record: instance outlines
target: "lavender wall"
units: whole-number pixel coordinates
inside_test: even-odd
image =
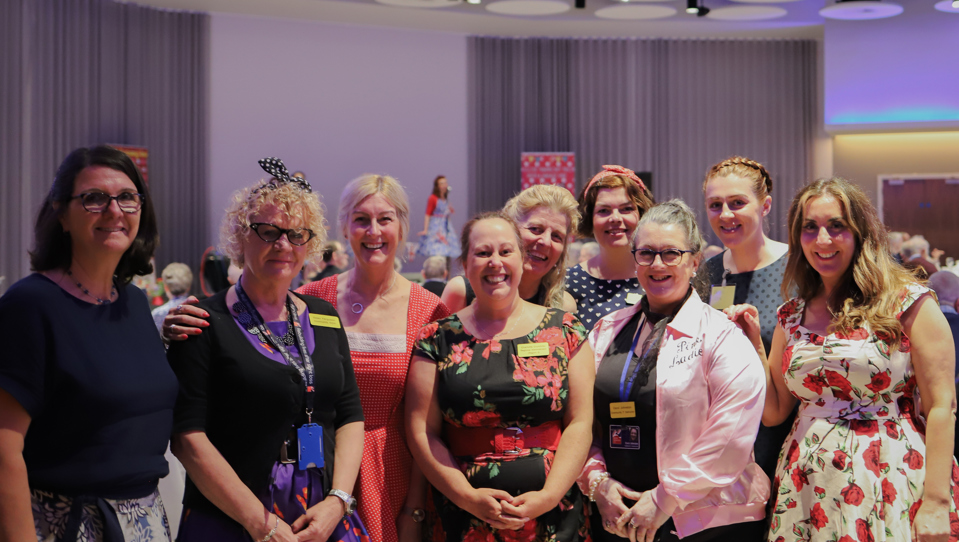
[[[231,192],[264,176],[255,161],[269,155],[281,157],[291,170],[303,170],[327,206],[330,225],[335,228],[335,212],[341,189],[350,180],[363,173],[387,173],[401,180],[411,197],[411,231],[421,230],[426,201],[436,174],[446,174],[451,184],[451,204],[458,210],[453,220],[458,229],[464,223],[467,206],[465,183],[467,169],[466,40],[464,35],[213,14],[211,22],[210,103],[210,196],[212,230],[215,236]]]

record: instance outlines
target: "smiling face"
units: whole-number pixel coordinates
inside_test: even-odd
[[[243,243],[244,281],[249,280],[262,281],[273,284],[284,284],[288,288],[303,266],[310,244],[317,242],[313,239],[304,245],[298,246],[291,244],[285,233],[272,243],[263,240],[254,232],[250,230]],[[270,205],[265,205],[252,216],[251,223],[265,223],[272,224],[282,229],[301,228],[307,227],[304,221],[293,218]]]
[[[465,263],[465,273],[478,298],[483,297],[498,299],[507,299],[517,294],[517,290],[523,273],[523,258],[515,231],[509,223],[499,218],[492,218],[477,222],[472,226],[469,239],[469,246]]]
[[[636,275],[647,296],[651,311],[661,314],[669,314],[680,304],[690,287],[690,281],[699,265],[700,257],[684,253],[677,266],[668,266],[663,263],[661,256],[656,256],[650,266],[636,265]],[[637,235],[635,248],[659,251],[670,249],[689,250],[687,239],[682,227],[672,224],[647,223],[640,227]]]
[[[388,265],[392,267],[400,238],[400,225],[395,207],[388,200],[382,193],[376,193],[363,199],[353,209],[350,215],[348,231],[349,241],[354,253],[357,265]]]
[[[563,253],[568,235],[567,219],[564,215],[545,206],[535,208],[521,218],[518,224],[522,241],[526,249],[526,262],[524,270],[527,274],[540,279],[558,264],[559,260]]]
[[[839,201],[831,195],[824,195],[809,199],[803,210],[800,239],[803,254],[808,262],[819,274],[828,290],[838,283],[849,268],[857,248],[855,236],[849,225]]]
[[[80,199],[74,199],[69,201],[60,217],[60,222],[64,232],[69,233],[71,239],[73,254],[88,253],[111,253],[119,257],[130,247],[138,233],[141,211],[127,213],[120,210],[117,201],[111,200],[104,212],[96,213],[87,211],[83,206]],[[76,196],[91,192],[100,192],[113,196],[126,192],[137,193],[136,185],[125,173],[103,166],[90,166],[80,171],[75,180],[72,195]]]
[[[593,233],[597,243],[603,248],[628,247],[630,239],[635,229],[639,219],[639,212],[634,202],[628,196],[624,187],[603,188],[598,191],[592,217]]]
[[[705,185],[705,201],[708,219],[714,232],[725,246],[733,249],[750,241],[756,241],[762,238],[762,220],[771,210],[771,197],[767,196],[761,203],[757,198],[752,181],[734,174],[711,178]]]

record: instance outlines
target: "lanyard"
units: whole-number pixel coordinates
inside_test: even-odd
[[[642,364],[642,358],[637,364],[627,379],[627,374],[629,367],[640,337],[647,321],[644,314],[635,334],[630,348],[621,374],[619,391],[620,401],[627,401],[632,389],[637,375]],[[641,358],[648,352],[648,345],[643,351]]]
[[[312,423],[311,418],[314,400],[314,368],[307,348],[304,334],[299,321],[295,304],[288,295],[286,302],[288,313],[288,324],[294,332],[299,352],[299,356],[293,356],[285,346],[275,336],[265,324],[257,309],[246,294],[239,279],[235,285],[235,289],[240,305],[244,310],[237,316],[241,323],[276,350],[290,366],[294,367],[300,374],[305,384],[306,413],[308,418],[308,423]]]

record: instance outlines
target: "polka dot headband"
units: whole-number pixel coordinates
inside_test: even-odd
[[[272,176],[271,180],[262,185],[253,191],[255,193],[264,188],[275,189],[284,184],[291,183],[297,186],[302,190],[311,193],[312,189],[311,185],[305,179],[298,177],[291,177],[285,165],[279,158],[273,157],[268,157],[257,161],[262,169]]]

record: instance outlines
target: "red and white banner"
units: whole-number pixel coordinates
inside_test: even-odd
[[[525,189],[536,184],[551,184],[561,186],[568,189],[575,196],[575,154],[554,152],[546,153],[529,153],[523,152],[521,156],[521,188]]]
[[[111,144],[111,146],[123,152],[129,156],[140,171],[145,183],[149,186],[148,171],[148,162],[149,152],[146,147],[127,145]]]

